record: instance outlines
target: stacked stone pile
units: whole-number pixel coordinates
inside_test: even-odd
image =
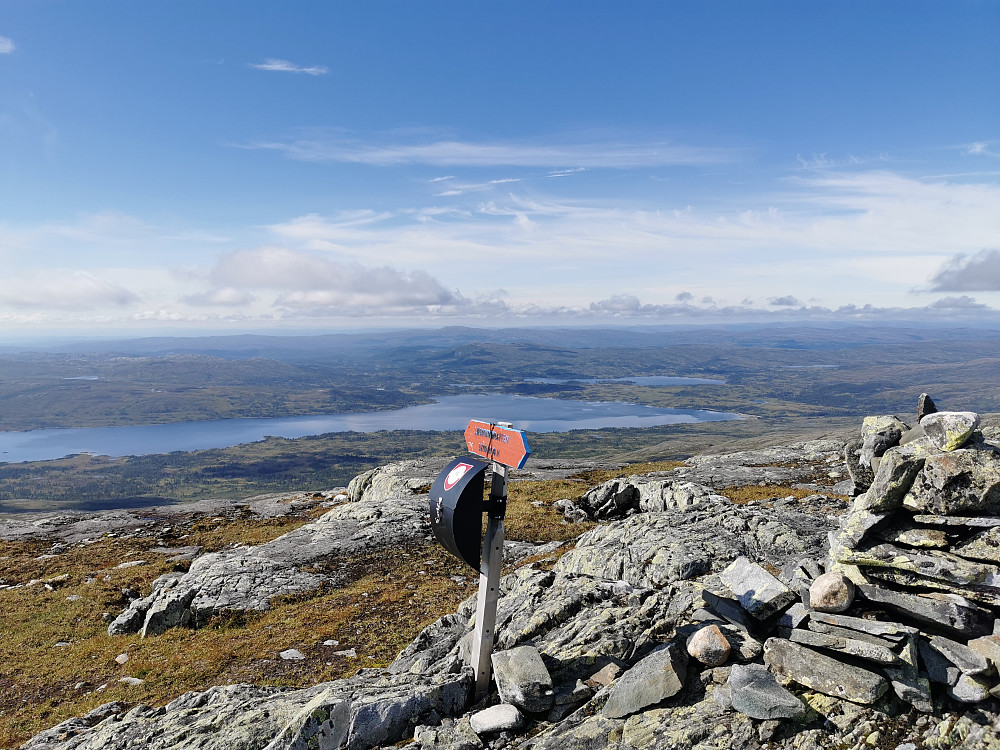
[[[970,412],[937,412],[926,394],[920,400],[919,426],[912,428],[891,415],[865,418],[860,439],[848,443],[846,457],[858,494],[838,530],[831,532],[829,558],[822,562],[804,559],[785,566],[777,575],[744,557],[735,561],[719,576],[727,591],[705,594],[707,609],[695,614],[762,640],[769,679],[759,667],[733,669],[725,686],[716,692],[718,700],[757,719],[800,716],[805,708],[773,680],[800,685],[816,692],[862,704],[874,704],[890,691],[925,714],[935,711],[935,697],[942,692],[961,703],[977,703],[1000,695],[1000,452],[978,432],[979,416]],[[717,664],[718,649],[702,656],[703,627],[688,639],[688,652],[707,665]]]

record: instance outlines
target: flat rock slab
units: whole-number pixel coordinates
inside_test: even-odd
[[[899,613],[916,621],[949,631],[964,640],[993,633],[994,616],[989,611],[977,606],[963,597],[949,594],[913,594],[895,591],[874,585],[860,585],[859,589],[866,599],[872,602],[885,605]]]
[[[732,708],[752,718],[762,720],[788,718],[799,718],[805,714],[805,706],[795,695],[780,685],[771,672],[761,665],[733,665],[727,684],[730,691]]]
[[[720,579],[732,592],[743,607],[756,619],[763,620],[779,612],[794,602],[797,597],[786,585],[759,565],[744,557],[738,558],[720,574]]]
[[[494,652],[491,657],[495,680],[500,697],[503,702],[512,704],[530,713],[537,713],[547,711],[553,706],[554,696],[552,680],[537,648],[526,645],[503,651]]]
[[[775,674],[821,693],[853,702],[868,705],[873,703],[885,693],[889,686],[885,678],[878,674],[850,665],[801,645],[779,638],[770,638],[765,643],[765,660],[771,671]]]
[[[630,669],[611,687],[608,699],[602,710],[602,714],[609,718],[622,718],[659,703],[677,694],[682,689],[686,676],[686,652],[678,643],[672,642],[642,659]]]

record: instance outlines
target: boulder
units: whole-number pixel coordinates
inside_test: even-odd
[[[991,448],[971,447],[934,455],[927,457],[922,470],[905,496],[903,505],[914,512],[943,515],[979,514],[984,515],[1000,512],[1000,456]]]
[[[551,678],[536,647],[526,645],[492,653],[491,659],[498,692],[503,702],[512,704],[530,713],[547,712],[553,705],[554,692]]]
[[[720,579],[731,591],[746,611],[760,621],[780,612],[796,600],[796,595],[782,582],[759,565],[744,557],[739,557],[720,574]]]
[[[963,446],[971,437],[980,424],[979,415],[973,412],[934,412],[920,419],[920,426],[937,449],[948,452],[953,451]]]

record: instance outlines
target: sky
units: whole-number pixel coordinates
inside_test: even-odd
[[[708,323],[781,320],[1000,321],[1000,3],[990,0],[644,1],[387,1],[0,0],[0,339],[56,331],[82,334],[334,330],[396,325],[535,325]]]

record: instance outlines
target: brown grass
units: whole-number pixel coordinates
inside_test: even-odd
[[[236,682],[299,687],[348,676],[362,667],[384,667],[428,624],[451,611],[478,589],[478,573],[450,556],[437,544],[421,542],[347,559],[330,559],[325,566],[345,584],[275,601],[266,613],[236,613],[215,618],[200,630],[174,629],[159,637],[108,636],[102,613],[118,614],[127,602],[121,589],[132,588],[146,595],[156,577],[173,569],[167,555],[150,551],[158,546],[201,546],[205,552],[264,543],[300,526],[327,508],[316,508],[292,517],[265,519],[246,517],[202,517],[170,523],[172,531],[125,538],[106,537],[88,545],[77,545],[54,557],[37,559],[51,551],[51,543],[34,542],[0,543],[0,577],[7,585],[68,575],[67,581],[0,591],[0,747],[14,747],[39,731],[110,701],[161,705],[187,691]],[[588,487],[582,482],[511,482],[506,528],[507,539],[539,542],[572,539],[594,524],[567,524],[551,504],[562,497],[576,497]],[[299,661],[282,661],[279,652],[294,647],[307,657]],[[117,681],[126,675],[146,680],[133,688]],[[551,565],[560,553],[523,560]],[[119,562],[145,560],[143,565],[118,570]],[[115,657],[126,652],[130,657],[124,665],[116,664]],[[333,653],[355,649],[356,659]]]

